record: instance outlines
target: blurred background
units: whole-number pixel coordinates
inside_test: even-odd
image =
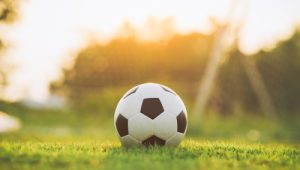
[[[80,0],[26,0],[22,1],[12,0],[0,0],[0,113],[0,140],[76,140],[99,139],[116,139],[112,120],[116,104],[123,94],[134,85],[149,82],[161,83],[175,90],[183,98],[189,113],[189,121],[188,136],[205,140],[226,139],[245,140],[251,142],[277,142],[298,143],[300,138],[300,1],[294,0],[212,0],[182,1],[178,0],[157,2],[145,0],[116,1]]]

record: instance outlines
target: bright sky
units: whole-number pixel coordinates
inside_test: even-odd
[[[46,98],[48,94],[48,83],[60,76],[60,69],[63,63],[69,60],[74,52],[88,41],[87,35],[94,35],[96,39],[103,40],[108,40],[117,32],[124,21],[128,21],[138,28],[143,28],[150,16],[161,20],[170,17],[174,18],[175,27],[178,32],[186,33],[192,31],[208,32],[210,30],[209,17],[213,16],[222,22],[227,14],[232,0],[188,0],[184,1],[180,0],[165,1],[151,0],[132,0],[122,1],[112,0],[108,1],[100,0],[28,0],[21,7],[20,14],[21,18],[12,26],[1,28],[2,33],[7,42],[12,45],[5,57],[14,65],[16,69],[10,77],[10,85],[6,94],[9,99],[17,99],[22,97],[26,97],[38,100],[42,100]],[[300,24],[300,0],[248,0],[248,12],[245,24],[245,28],[242,33],[241,47],[244,52],[252,53],[261,48],[265,48],[270,47],[279,40],[288,37],[293,31],[296,25]]]

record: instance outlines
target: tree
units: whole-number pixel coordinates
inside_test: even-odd
[[[255,89],[251,87],[253,83],[249,78],[244,61],[247,58],[251,58],[260,74],[260,79],[262,79],[276,109],[276,113],[291,116],[299,112],[300,90],[299,91],[300,83],[300,32],[296,31],[290,38],[277,44],[275,48],[267,51],[262,50],[255,54],[248,56],[242,53],[236,48],[231,51],[227,60],[220,68],[220,73],[216,81],[216,85],[210,103],[210,107],[217,109],[218,112],[227,113],[233,113],[238,108],[250,112],[260,113],[261,103],[258,98]]]
[[[174,87],[179,87],[186,96],[193,96],[198,77],[194,75],[201,75],[204,69],[208,54],[212,45],[212,40],[213,34],[206,35],[198,33],[191,33],[185,35],[177,34],[173,35],[170,39],[154,41],[142,41],[135,37],[117,37],[107,44],[103,45],[101,44],[93,43],[86,48],[79,52],[75,59],[74,66],[70,69],[64,71],[64,75],[62,80],[52,84],[52,91],[64,93],[74,106],[78,106],[84,102],[87,97],[91,99],[91,95],[96,95],[108,88],[113,88],[117,89],[124,88],[128,88],[134,85],[146,82],[159,82]]]
[[[17,16],[16,10],[17,6],[17,0],[0,0],[0,25],[5,24],[11,23],[11,22],[15,21],[15,20]],[[7,85],[7,81],[6,76],[7,70],[5,70],[5,69],[2,57],[0,53],[0,97],[2,91],[5,87]],[[2,51],[6,48],[0,36],[0,50]],[[1,37],[1,33],[0,35]]]
[[[193,33],[182,35],[177,33],[165,41],[144,41],[140,40],[136,37],[117,37],[107,44],[92,43],[84,49],[78,52],[72,68],[64,70],[63,78],[56,82],[52,83],[52,92],[58,92],[64,94],[75,107],[85,105],[87,109],[96,108],[93,110],[99,110],[110,105],[110,112],[115,108],[111,101],[117,101],[119,96],[130,87],[137,84],[151,81],[165,84],[175,89],[185,99],[185,103],[189,106],[192,100],[196,97],[199,77],[202,78],[205,69],[208,65],[208,59],[216,32],[211,33],[213,34],[205,35],[198,33]],[[300,105],[298,104],[300,100],[300,53],[299,49],[300,35],[299,30],[289,39],[283,42],[279,42],[275,48],[268,51],[261,51],[253,55],[245,55],[239,50],[237,46],[232,47],[228,54],[223,59],[218,67],[219,73],[215,78],[215,82],[207,108],[216,111],[222,115],[231,114],[237,111],[248,114],[257,113],[262,115],[264,98],[259,96],[265,88],[268,92],[276,109],[276,113],[281,111],[290,115],[300,110]],[[264,82],[263,89],[261,84],[255,84],[257,81]],[[251,59],[252,64],[245,60],[246,58]],[[106,110],[101,113],[108,113]],[[255,69],[253,65],[255,62]]]
[[[266,83],[267,88],[270,90],[271,97],[273,98],[276,108],[280,108],[282,113],[289,115],[285,113],[295,113],[299,111],[300,91],[299,86],[300,88],[300,31],[298,28],[290,38],[284,41],[279,42],[276,47],[272,50],[268,51],[261,51],[254,55],[257,61],[258,67],[262,73],[262,77]]]

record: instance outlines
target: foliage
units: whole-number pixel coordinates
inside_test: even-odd
[[[19,1],[11,0],[1,0],[0,3],[1,8],[0,9],[0,22],[10,22],[16,19],[17,14],[16,11],[17,2]]]
[[[242,107],[249,112],[259,112],[260,105],[259,105],[258,101],[245,70],[242,59],[247,57],[254,61],[262,77],[263,81],[266,86],[267,90],[271,97],[271,99],[275,106],[277,112],[283,116],[295,116],[299,111],[300,91],[299,89],[300,85],[300,31],[296,31],[289,39],[278,43],[276,47],[268,51],[263,50],[253,55],[248,56],[242,53],[237,49],[232,50],[229,54],[226,62],[221,66],[219,75],[217,79],[216,87],[211,102],[217,110],[226,113],[235,112],[236,108]],[[287,113],[289,114],[282,114]]]
[[[264,80],[267,86],[274,103],[277,108],[281,108],[283,110],[288,110],[296,113],[297,110],[299,110],[300,92],[300,55],[300,29],[292,35],[290,39],[281,42],[277,44],[277,48],[269,51],[262,51],[253,56],[257,59],[257,64],[262,74]]]
[[[18,2],[17,0],[1,0],[0,3],[0,25],[10,23],[16,20],[17,16],[17,11],[16,13]],[[6,76],[7,72],[3,66],[1,54],[0,52],[0,97],[2,96],[1,91],[7,84]],[[5,49],[5,46],[1,39],[0,40],[0,49],[1,53],[4,47]],[[0,35],[1,37],[1,33]]]
[[[193,33],[184,35],[177,34],[169,39],[158,41],[142,41],[132,37],[123,38],[119,37],[104,45],[94,43],[79,52],[75,59],[74,66],[70,69],[65,70],[63,79],[52,84],[52,91],[55,92],[59,91],[67,96],[75,107],[81,105],[86,105],[87,108],[95,107],[95,104],[91,105],[86,96],[101,95],[101,93],[107,89],[125,89],[137,84],[151,81],[165,84],[180,92],[188,105],[190,105],[197,92],[198,86],[203,74],[211,50],[214,34],[206,35],[198,33]],[[209,110],[214,110],[223,114],[230,114],[244,111],[247,113],[259,113],[261,109],[258,99],[246,73],[243,63],[243,58],[247,57],[256,65],[274,104],[277,112],[282,113],[288,113],[289,116],[295,116],[300,110],[298,102],[300,99],[300,91],[298,87],[300,86],[300,53],[299,49],[300,40],[299,31],[296,31],[294,35],[287,40],[278,43],[276,47],[267,51],[261,51],[256,54],[248,56],[240,52],[237,48],[233,48],[227,55],[223,57],[223,61],[220,67],[213,92],[209,102]],[[113,90],[111,95],[116,94]]]
[[[97,44],[93,44],[79,53],[77,57],[73,68],[65,71],[64,78],[62,86],[67,88],[69,90],[70,96],[80,96],[84,93],[88,93],[92,91],[111,86],[118,87],[126,86],[148,81],[163,81],[176,79],[180,82],[185,83],[195,82],[198,78],[191,74],[201,74],[203,71],[203,65],[205,62],[211,45],[209,36],[193,33],[195,34],[183,35],[177,35],[167,41],[155,42],[140,41],[132,37],[124,38],[116,38],[106,45]]]
[[[100,95],[101,99],[101,93],[107,89],[111,89],[111,95],[119,96],[134,85],[146,82],[160,82],[173,87],[188,87],[185,89],[196,89],[196,83],[199,78],[197,75],[203,74],[204,67],[211,45],[212,35],[205,35],[196,33],[185,35],[177,35],[167,40],[156,42],[142,41],[132,37],[122,38],[116,38],[106,45],[94,44],[79,52],[72,69],[65,70],[62,82],[59,81],[52,84],[52,91],[64,94],[69,98],[74,107],[81,106],[87,104],[86,108],[92,108],[96,105],[90,105],[92,96]],[[99,105],[103,102],[108,102],[105,100],[98,100]],[[186,91],[191,94],[196,91]],[[96,110],[103,106],[99,106]],[[195,88],[188,88],[191,86]]]

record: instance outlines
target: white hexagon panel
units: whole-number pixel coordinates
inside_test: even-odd
[[[168,113],[164,113],[160,115],[155,119],[153,120],[154,124],[154,135],[162,139],[166,140],[173,136],[177,131],[177,120],[175,116],[171,114]]]
[[[129,133],[129,135],[134,137],[134,138],[139,140],[140,141],[141,141],[153,135],[153,123],[151,119],[146,116],[142,114],[139,114],[133,117],[134,118],[129,119],[128,127]]]

